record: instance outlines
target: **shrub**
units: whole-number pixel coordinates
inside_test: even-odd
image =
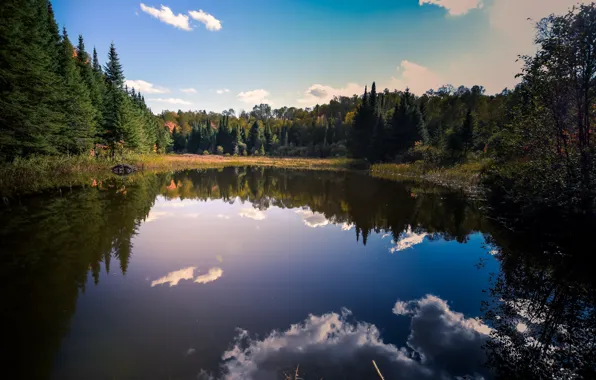
[[[217,146],[216,151],[218,155],[222,155],[224,154],[224,150],[222,146]]]
[[[209,155],[209,151],[208,150],[204,150],[202,154],[205,155]]]

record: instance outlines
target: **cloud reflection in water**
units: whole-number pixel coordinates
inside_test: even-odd
[[[394,314],[411,317],[410,334],[404,348],[383,342],[379,329],[373,324],[355,321],[349,310],[345,309],[340,313],[328,313],[320,316],[310,315],[302,322],[291,326],[287,330],[273,331],[262,340],[251,338],[247,331],[240,329],[232,346],[222,356],[223,379],[231,380],[242,379],[277,379],[280,370],[291,370],[299,364],[302,376],[308,378],[339,378],[354,379],[371,378],[374,374],[371,362],[375,360],[386,379],[453,379],[468,375],[480,380],[489,376],[483,365],[485,358],[482,346],[491,330],[481,321],[451,310],[445,301],[435,296],[427,295],[420,299],[407,302],[398,301],[393,310]],[[216,379],[202,370],[199,379]]]

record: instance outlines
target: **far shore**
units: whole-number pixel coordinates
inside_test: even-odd
[[[365,162],[344,158],[261,157],[257,156],[232,156],[177,154],[160,155],[147,154],[145,155],[126,155],[115,160],[99,159],[83,156],[40,156],[17,160],[0,168],[0,195],[7,197],[61,187],[90,186],[96,181],[116,175],[111,173],[111,167],[123,163],[135,166],[138,171],[135,175],[196,169],[215,169],[234,166],[255,166],[310,170],[368,170],[372,176],[394,180],[422,180],[472,193],[477,193],[480,165],[469,164],[447,169],[440,169],[432,171],[422,170],[419,164],[374,164],[369,166]]]

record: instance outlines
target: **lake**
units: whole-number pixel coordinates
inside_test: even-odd
[[[493,377],[486,365],[486,343],[495,331],[533,339],[533,333],[544,335],[543,324],[532,311],[554,304],[553,311],[576,310],[575,317],[593,313],[593,292],[558,300],[548,295],[577,287],[578,278],[565,282],[534,260],[529,263],[506,253],[540,248],[527,239],[513,239],[482,212],[482,203],[458,193],[426,184],[380,180],[361,173],[269,169],[249,167],[161,174],[96,181],[84,188],[64,188],[11,200],[0,209],[1,275],[5,336],[12,342],[8,362],[20,379],[281,379],[297,370],[303,379],[379,379],[372,360],[387,379],[432,379],[462,376]],[[578,327],[584,339],[594,324]],[[524,350],[530,346],[523,340],[516,345]],[[512,300],[526,303],[514,307]]]

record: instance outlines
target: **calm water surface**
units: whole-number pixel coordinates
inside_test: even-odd
[[[490,223],[482,216],[477,203],[439,188],[375,179],[364,174],[292,171],[256,168],[230,168],[218,171],[195,171],[98,182],[88,187],[23,198],[4,207],[0,215],[1,271],[7,335],[15,345],[9,361],[21,378],[86,379],[277,379],[299,366],[303,378],[378,379],[370,360],[375,360],[387,379],[451,378],[468,375],[490,378],[483,346],[493,328],[482,318],[481,303],[490,301],[491,275],[500,276],[499,249]],[[519,331],[528,325],[515,322]]]

